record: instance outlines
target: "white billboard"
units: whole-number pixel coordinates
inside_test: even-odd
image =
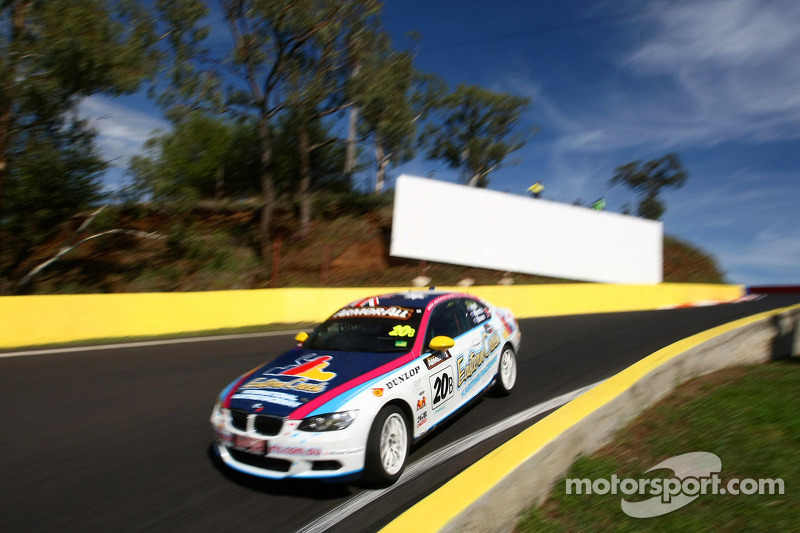
[[[429,179],[402,175],[396,181],[391,248],[390,252],[393,256],[584,281],[631,284],[656,284],[662,281],[663,223],[588,208],[470,187]]]

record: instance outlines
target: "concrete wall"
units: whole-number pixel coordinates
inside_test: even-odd
[[[727,324],[682,340],[649,356],[562,407],[488,455],[392,522],[382,532],[417,531],[512,531],[520,514],[533,504],[541,504],[550,492],[556,480],[560,479],[579,456],[592,453],[610,441],[615,433],[642,411],[668,394],[679,384],[692,378],[729,366],[760,363],[800,353],[800,306],[763,313]]]
[[[662,281],[663,228],[661,223],[608,212],[602,212],[541,199],[536,199],[404,175],[396,180],[391,255],[396,256],[577,280],[607,283],[656,284]]]
[[[334,288],[330,289],[296,288],[243,291],[217,291],[190,293],[158,293],[67,295],[0,297],[0,349],[97,339],[160,335],[278,323],[319,322],[347,303],[365,297],[405,289],[381,287],[377,288]],[[686,284],[666,284],[655,286],[625,286],[589,284],[502,286],[472,287],[469,291],[497,305],[510,308],[520,318],[539,316],[652,309],[702,300],[732,300],[744,293],[742,286]]]

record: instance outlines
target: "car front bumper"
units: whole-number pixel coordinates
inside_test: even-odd
[[[350,427],[337,431],[315,432],[297,431],[300,420],[284,420],[276,435],[262,435],[249,424],[244,430],[234,427],[230,413],[226,408],[212,412],[211,422],[213,437],[213,448],[218,457],[229,467],[247,474],[270,479],[299,478],[331,478],[356,475],[364,469],[366,435],[360,431],[363,421],[356,420]]]

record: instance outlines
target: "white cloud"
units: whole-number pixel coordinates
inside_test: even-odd
[[[125,166],[131,156],[141,153],[144,143],[157,130],[169,130],[169,124],[161,119],[104,97],[93,96],[83,100],[79,107],[81,116],[90,120],[99,133],[98,142],[104,158],[113,161],[114,166]]]
[[[547,90],[537,83],[517,78],[507,83],[513,90],[533,96],[535,106],[561,134],[555,147],[566,152],[599,152],[636,148],[670,150],[688,146],[710,146],[733,140],[765,142],[800,138],[800,35],[800,2],[769,2],[753,0],[694,0],[686,3],[656,2],[646,15],[631,20],[629,29],[641,34],[641,46],[622,55],[617,64],[621,77],[613,89],[586,87],[591,98],[567,110],[566,104],[547,99]]]

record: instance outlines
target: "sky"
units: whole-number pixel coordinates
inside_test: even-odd
[[[384,21],[398,46],[415,46],[418,70],[439,74],[452,87],[462,82],[531,98],[531,106],[519,121],[522,129],[537,128],[538,133],[509,158],[517,162],[492,173],[489,188],[521,195],[537,179],[546,187],[542,198],[570,203],[580,198],[585,205],[603,196],[610,210],[620,212],[624,203],[633,203],[633,193],[620,186],[608,187],[615,168],[631,161],[655,159],[673,151],[679,154],[690,175],[684,187],[662,193],[667,209],[663,219],[665,232],[692,243],[715,256],[729,282],[752,285],[800,283],[800,39],[800,2],[789,0],[690,0],[684,1],[540,0],[389,0],[384,7]],[[123,98],[90,97],[81,104],[82,113],[95,121],[103,154],[117,165],[105,176],[109,189],[124,184],[124,165],[154,130],[169,128],[157,107],[140,94]],[[418,158],[391,171],[392,177],[405,173],[456,182],[456,174],[441,163]],[[416,46],[405,35],[414,30],[422,37]],[[222,32],[212,32],[212,37],[225,38]]]

